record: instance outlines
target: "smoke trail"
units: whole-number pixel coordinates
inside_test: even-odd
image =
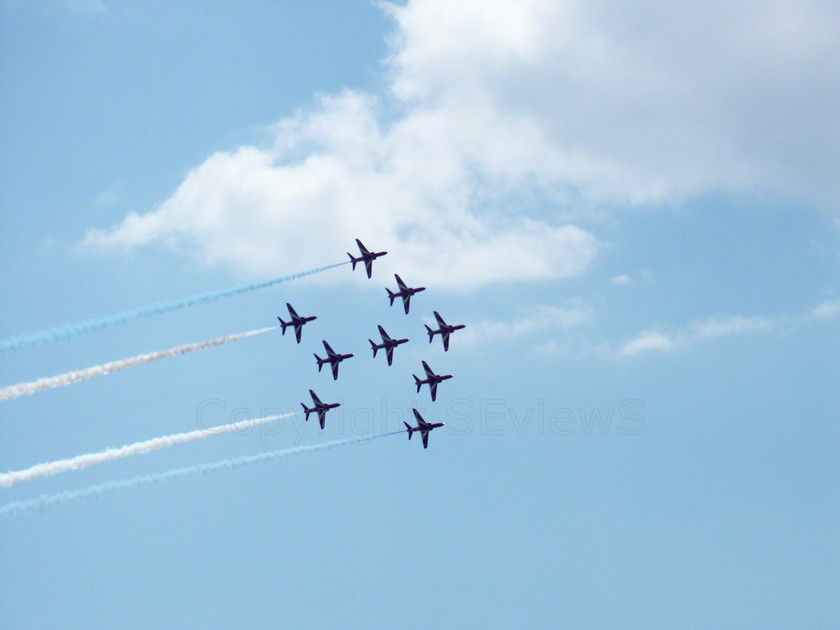
[[[261,334],[273,330],[278,327],[273,326],[265,328],[235,334],[195,343],[182,345],[166,350],[152,352],[58,375],[53,377],[42,378],[35,381],[13,385],[0,389],[0,401],[9,400],[27,394],[32,394],[38,391],[69,385],[84,380],[90,379],[138,365],[207,348],[224,344],[241,339]]]
[[[27,469],[0,474],[0,486],[9,487],[17,483],[72,470],[76,470],[97,464],[146,453],[155,450],[243,429],[249,429],[255,424],[253,420],[249,419],[220,426],[154,438],[116,448],[109,448],[99,452],[80,455],[72,458],[37,464]],[[257,419],[256,423],[263,424],[288,417],[293,416],[294,412]]]
[[[99,318],[49,329],[27,335],[21,335],[0,341],[0,354],[35,345],[65,340],[84,334],[136,319],[175,310],[266,287],[279,283],[315,274],[349,263],[342,262],[280,277],[236,286],[221,290],[202,294],[171,302],[163,302]]]
[[[0,508],[0,518],[19,516],[45,511],[62,504],[96,498],[141,487],[179,480],[195,475],[212,473],[220,470],[233,469],[261,462],[288,457],[294,455],[335,448],[396,435],[405,432],[401,430],[372,436],[363,436],[316,445],[291,448],[267,453],[224,460],[218,462],[175,469],[161,473],[139,476],[131,479],[114,481],[77,490],[48,495],[42,495],[35,499],[10,503]]]

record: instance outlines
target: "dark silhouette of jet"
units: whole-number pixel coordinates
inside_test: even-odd
[[[302,326],[311,321],[317,319],[317,316],[312,316],[300,317],[289,303],[286,304],[290,317],[290,321],[288,322],[283,321],[278,315],[277,319],[279,320],[282,327],[282,334],[284,335],[287,327],[292,326],[294,327],[297,343],[300,343],[301,339],[301,332]]]
[[[339,407],[341,403],[323,403],[311,388],[309,391],[313,402],[313,408],[307,408],[305,404],[301,403],[305,413],[305,420],[308,422],[309,414],[313,412],[317,412],[321,429],[324,429],[325,425],[325,415],[328,410]]]
[[[339,354],[335,352],[325,340],[322,341],[327,353],[327,357],[322,359],[316,354],[314,355],[317,362],[319,373],[325,363],[330,363],[334,380],[337,380],[339,363],[345,359],[353,357],[355,354]]]
[[[386,288],[386,290],[390,299],[390,305],[393,306],[394,301],[397,297],[401,297],[403,301],[405,313],[408,314],[410,305],[410,298],[415,294],[424,291],[426,287],[409,288],[402,280],[399,275],[395,274],[395,276],[398,286],[398,291],[394,292]]]
[[[432,402],[436,400],[437,385],[443,381],[452,378],[452,374],[444,375],[439,375],[434,373],[424,360],[422,364],[424,368],[427,378],[421,380],[415,375],[413,375],[416,385],[418,394],[423,384],[428,384],[430,389]]]
[[[413,432],[418,431],[421,433],[422,440],[424,449],[428,447],[428,438],[430,431],[436,428],[444,426],[444,422],[430,423],[426,422],[419,413],[416,408],[412,410],[419,425],[415,427],[411,427],[406,421],[404,423],[408,431],[408,439],[411,439]]]
[[[401,344],[408,342],[409,338],[399,339],[393,339],[389,336],[381,325],[378,327],[382,342],[381,344],[376,344],[373,340],[369,339],[373,352],[373,356],[376,357],[377,350],[382,349],[386,349],[387,362],[389,366],[392,365],[393,352],[394,348]]]
[[[371,278],[372,270],[372,263],[377,258],[386,255],[387,251],[377,252],[370,252],[362,243],[359,239],[355,239],[359,248],[361,256],[355,257],[348,252],[348,255],[352,263],[352,269],[355,270],[356,263],[363,262],[364,263],[368,278]]]
[[[436,310],[434,311],[434,315],[437,321],[439,328],[434,331],[430,326],[426,325],[425,326],[429,336],[429,342],[432,343],[435,334],[440,334],[443,341],[443,346],[445,351],[448,351],[450,334],[457,330],[465,328],[465,325],[450,325],[446,323]]]

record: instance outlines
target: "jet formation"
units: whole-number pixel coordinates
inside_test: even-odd
[[[409,342],[409,338],[392,338],[381,325],[377,325],[382,343],[369,339],[374,359],[378,351],[384,349],[388,366],[392,366],[394,349],[398,346]],[[335,352],[325,339],[321,341],[328,356],[323,358],[314,353],[319,373],[325,364],[329,363],[334,381],[338,379],[339,363],[354,356],[353,352],[344,354]],[[453,325],[447,324],[437,311],[433,311],[438,328],[433,329],[428,325],[424,325],[431,344],[435,335],[440,335],[443,343],[444,351],[448,351],[450,336],[453,332],[465,328],[464,324]],[[409,313],[411,296],[426,290],[425,287],[408,287],[398,274],[394,274],[398,287],[396,291],[386,288],[391,307],[398,296],[402,299],[405,314]],[[421,361],[426,377],[422,379],[413,375],[418,394],[423,384],[429,385],[432,402],[436,400],[437,387],[440,382],[453,378],[452,374],[436,374],[425,361]],[[306,403],[301,403],[307,422],[311,413],[317,413],[321,429],[325,429],[325,418],[328,411],[339,407],[340,403],[324,403],[311,388],[309,392],[313,407],[307,407]],[[443,422],[427,422],[416,409],[412,409],[418,425],[412,427],[408,422],[404,422],[410,440],[414,432],[420,432],[424,449],[428,447],[428,436],[433,429],[444,426]],[[278,315],[283,335],[289,326],[294,328],[297,343],[301,342],[302,326],[318,318],[315,316],[300,316],[290,304],[285,303],[291,320],[285,321]],[[357,257],[347,252],[354,270],[359,262],[364,264],[367,277],[372,278],[372,262],[388,252],[370,252],[360,240],[355,240],[361,254]]]

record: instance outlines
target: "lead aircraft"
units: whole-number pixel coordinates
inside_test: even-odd
[[[377,252],[370,252],[359,239],[355,239],[361,254],[359,257],[355,257],[347,251],[347,253],[352,263],[352,269],[355,270],[356,263],[363,262],[365,266],[367,277],[371,279],[372,269],[372,263],[377,258],[386,255],[387,251]]]

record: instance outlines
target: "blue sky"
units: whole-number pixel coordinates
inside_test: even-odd
[[[345,404],[323,431],[289,422],[267,434],[224,435],[3,489],[1,504],[185,466],[377,432],[417,405],[448,427],[433,433],[428,451],[400,436],[57,507],[40,515],[0,520],[0,622],[7,628],[107,626],[582,627],[834,627],[840,622],[838,428],[840,360],[840,129],[837,124],[840,14],[832,3],[684,3],[410,2],[397,6],[368,3],[121,3],[81,1],[0,2],[0,292],[0,338],[341,261],[357,236],[388,253],[369,280],[348,267],[0,357],[0,384],[9,385],[159,349],[272,325],[286,301],[317,316],[299,346],[278,331],[0,404],[3,471],[196,428],[198,419],[213,425],[298,406],[309,388]],[[393,368],[371,358],[367,341],[379,324],[412,342],[396,350]],[[324,338],[341,351],[355,352],[336,382],[316,370],[312,356]],[[423,329],[433,310],[469,328],[454,335],[449,353],[427,342]],[[394,272],[429,289],[414,298],[410,316],[386,305]],[[422,360],[455,378],[442,384],[435,404],[411,384]]]

